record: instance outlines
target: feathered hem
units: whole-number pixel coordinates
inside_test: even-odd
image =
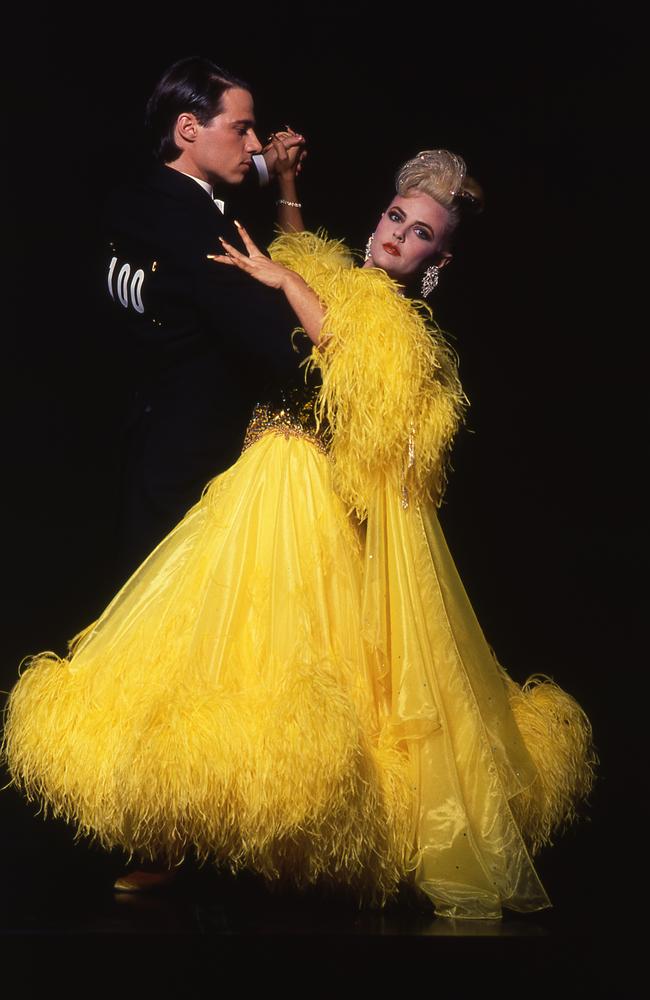
[[[12,777],[25,794],[105,847],[173,861],[191,848],[200,860],[255,871],[272,880],[345,885],[362,900],[382,903],[412,868],[408,751],[382,720],[370,661],[361,642],[359,538],[332,492],[328,459],[308,441],[273,433],[260,438],[229,472],[215,480],[199,502],[130,580],[99,620],[77,637],[66,660],[47,653],[33,658],[26,666],[8,702],[5,749]]]

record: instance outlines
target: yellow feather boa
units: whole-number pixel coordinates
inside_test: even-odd
[[[431,312],[424,303],[415,303],[400,295],[400,286],[381,270],[356,268],[352,255],[341,242],[307,232],[279,236],[269,248],[272,258],[298,273],[316,293],[327,309],[323,327],[323,347],[313,349],[308,365],[320,369],[322,384],[316,406],[318,419],[329,423],[334,487],[344,503],[361,517],[366,517],[369,500],[379,482],[386,481],[414,501],[427,496],[439,502],[444,488],[446,456],[467,404],[458,376],[455,356],[431,319]]]

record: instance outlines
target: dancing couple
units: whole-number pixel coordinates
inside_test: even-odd
[[[326,885],[370,905],[384,905],[406,881],[426,894],[441,917],[497,918],[504,908],[530,912],[550,905],[531,858],[574,814],[594,780],[590,724],[578,704],[549,678],[534,677],[520,687],[498,664],[481,630],[443,537],[436,511],[444,490],[446,460],[466,405],[455,359],[423,301],[449,266],[459,223],[483,198],[460,156],[444,150],[421,151],[399,169],[394,197],[379,216],[362,262],[341,243],[303,230],[296,177],[305,145],[289,128],[262,147],[255,135],[252,98],[247,85],[202,60],[184,60],[166,73],[149,105],[159,166],[147,183],[121,194],[113,209],[109,295],[140,346],[139,379],[127,463],[131,538],[160,536],[100,617],[72,640],[65,659],[48,652],[30,658],[8,698],[4,750],[12,779],[23,792],[104,846],[172,871],[190,852],[200,861],[300,886]],[[250,172],[254,155],[280,184],[280,234],[264,254],[227,211],[228,188]],[[167,528],[176,503],[185,502],[184,513]],[[117,888],[143,886],[126,875]]]

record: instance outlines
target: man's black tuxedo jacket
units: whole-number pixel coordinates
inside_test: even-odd
[[[134,388],[125,441],[123,529],[126,561],[133,565],[151,549],[199,497],[205,483],[237,459],[252,409],[258,401],[273,401],[282,386],[298,381],[301,357],[292,346],[291,333],[297,321],[280,292],[264,287],[235,268],[209,261],[206,254],[223,252],[218,236],[244,249],[235,227],[194,180],[166,166],[157,167],[147,179],[116,191],[107,204],[104,293],[110,305],[111,325],[120,338]]]

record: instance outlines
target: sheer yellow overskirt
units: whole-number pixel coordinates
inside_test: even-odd
[[[500,667],[485,639],[450,554],[432,504],[404,506],[396,491],[380,487],[369,506],[364,579],[364,623],[366,638],[379,654],[384,685],[389,688],[393,727],[406,738],[413,774],[415,830],[418,855],[416,882],[433,900],[439,915],[462,918],[497,918],[502,906],[521,911],[541,909],[551,905],[532,864],[531,855],[574,815],[576,805],[588,795],[593,779],[594,756],[589,722],[578,703],[548,678],[532,678],[521,688]]]
[[[99,619],[74,640],[66,660],[49,653],[31,658],[9,698],[4,750],[13,779],[24,792],[108,848],[118,846],[138,855],[176,860],[192,848],[199,858],[303,885],[316,882],[349,887],[360,900],[383,903],[405,878],[413,880],[430,896],[440,914],[457,917],[499,917],[503,906],[526,911],[550,905],[529,855],[568,817],[591,783],[590,728],[579,706],[551,682],[519,688],[493,660],[449,554],[432,505],[408,505],[391,487],[378,485],[364,526],[348,515],[332,489],[330,460],[307,436],[269,432],[250,446],[232,468],[211,482],[200,500],[125,585]]]
[[[77,639],[67,660],[47,654],[34,658],[10,696],[6,730],[7,755],[12,775],[21,787],[107,847],[121,846],[140,855],[175,859],[191,844],[202,859],[213,858],[235,868],[245,865],[271,878],[288,877],[299,883],[333,880],[349,885],[363,896],[380,900],[394,889],[409,863],[409,786],[406,754],[387,733],[369,658],[364,653],[360,616],[361,563],[359,535],[331,491],[328,460],[309,440],[269,433],[247,450],[232,468],[212,482],[202,498],[125,585],[96,623]]]

